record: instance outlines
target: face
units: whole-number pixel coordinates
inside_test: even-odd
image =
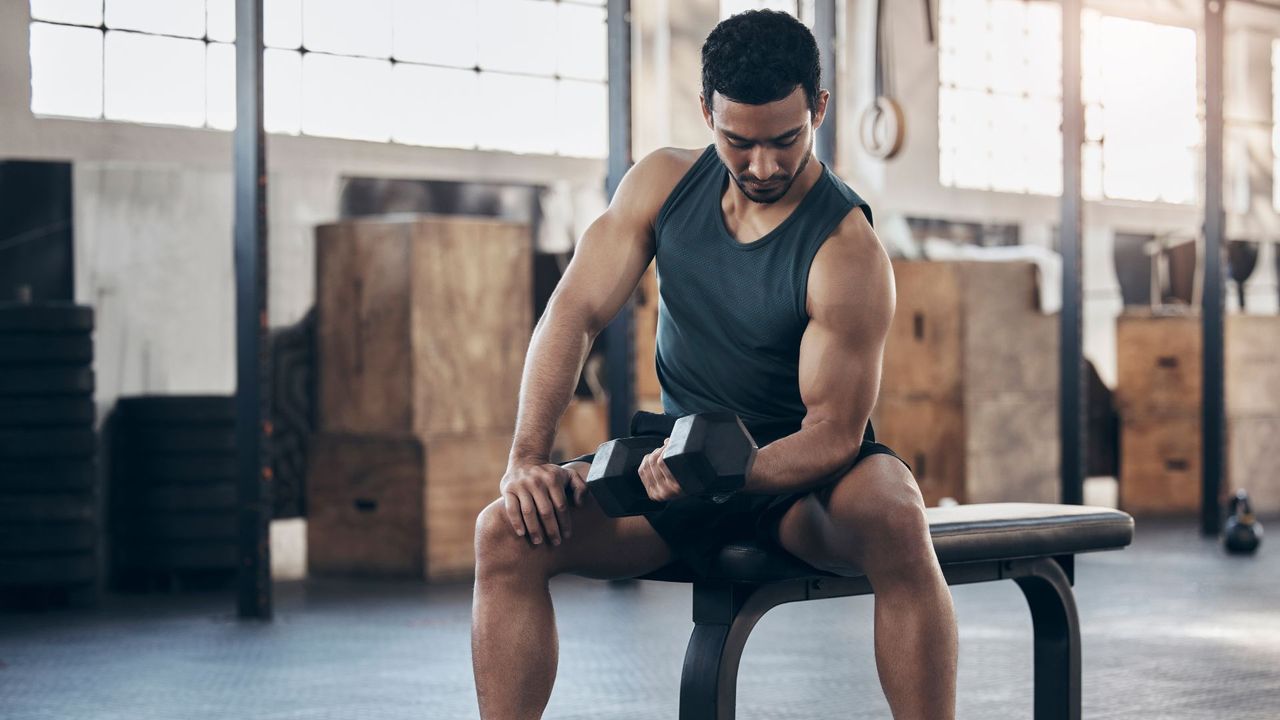
[[[705,121],[713,133],[717,152],[741,192],[751,201],[765,204],[775,202],[784,197],[811,159],[815,131],[822,121],[828,96],[826,90],[819,93],[816,112],[811,113],[803,89],[799,86],[785,98],[761,106],[730,101],[718,93],[713,94],[710,110],[704,97],[702,107]]]

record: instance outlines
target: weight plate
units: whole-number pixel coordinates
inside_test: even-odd
[[[91,521],[97,516],[97,501],[92,493],[36,494],[15,494],[7,493],[0,496],[0,524],[32,524],[52,522],[81,521]]]
[[[91,427],[95,419],[95,406],[91,396],[34,396],[32,397],[0,397],[0,428],[16,426],[24,427],[54,425],[83,425]]]
[[[0,492],[58,492],[93,489],[97,483],[97,466],[90,457],[77,460],[49,459],[21,461],[0,460]]]
[[[92,393],[95,387],[93,371],[88,368],[53,368],[21,366],[4,369],[0,374],[0,396],[78,395]]]
[[[0,429],[0,458],[9,459],[42,458],[67,458],[91,456],[96,452],[97,440],[96,433],[90,428],[81,429],[75,428],[47,427],[34,429]]]
[[[0,586],[15,586],[83,582],[89,582],[98,576],[98,565],[96,557],[91,553],[70,553],[22,558],[0,558]]]
[[[235,541],[222,541],[185,543],[118,543],[112,548],[116,567],[126,568],[177,569],[212,568],[235,568],[237,561],[237,549]]]
[[[116,404],[122,416],[132,423],[209,423],[220,422],[235,423],[235,396],[212,395],[208,396],[174,396],[153,395],[146,396],[120,397]]]
[[[234,541],[238,536],[237,514],[233,511],[212,512],[170,513],[150,511],[135,506],[118,512],[113,516],[111,525],[113,537],[131,541],[142,540],[166,541],[185,540],[198,540],[202,541],[221,540]]]
[[[46,302],[37,304],[0,303],[0,331],[52,333],[75,331],[91,331],[94,326],[94,315],[92,307],[63,302]]]
[[[146,426],[120,430],[120,446],[139,453],[156,454],[233,453],[235,449],[235,436],[233,428],[185,426],[165,427]]]
[[[98,544],[98,532],[94,523],[86,521],[62,522],[39,525],[24,525],[0,524],[0,557],[16,557],[38,554],[65,553],[77,551],[92,551]]]
[[[122,478],[122,482],[134,482],[148,486],[170,483],[183,484],[199,484],[223,480],[235,481],[237,474],[235,456],[230,453],[218,455],[201,454],[179,455],[158,455],[133,452],[128,454],[118,453],[114,456],[117,464],[113,477]]]
[[[19,364],[42,365],[74,364],[89,365],[93,359],[93,340],[88,334],[45,334],[23,333],[0,333],[0,365],[12,365]]]

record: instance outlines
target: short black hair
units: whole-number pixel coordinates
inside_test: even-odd
[[[710,110],[714,91],[735,102],[758,105],[776,101],[786,97],[798,86],[803,87],[811,113],[816,112],[820,78],[819,53],[815,38],[805,25],[787,13],[769,10],[752,10],[735,15],[719,23],[708,36],[701,49],[703,94],[705,103]]]

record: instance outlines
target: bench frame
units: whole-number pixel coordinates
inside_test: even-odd
[[[867,577],[818,576],[760,583],[708,580],[693,583],[693,619],[695,627],[688,645],[681,675],[680,720],[732,720],[735,716],[737,677],[741,656],[751,630],[768,610],[788,602],[873,594]],[[1074,555],[943,564],[942,570],[949,586],[1012,579],[1020,586],[1031,610],[1034,634],[1034,719],[1039,720],[1079,720],[1081,716],[1081,645],[1078,617],[1072,587],[1074,580]]]

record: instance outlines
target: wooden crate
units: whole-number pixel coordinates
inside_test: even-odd
[[[451,580],[469,577],[474,569],[474,521],[479,512],[498,496],[498,485],[504,471],[510,440],[508,432],[441,436],[425,442],[413,436],[400,437],[323,433],[314,436],[309,478],[308,557],[309,573],[320,575],[395,577],[434,580]]]
[[[513,428],[521,373],[532,326],[531,247],[527,225],[469,218],[423,216],[402,221],[356,220],[321,226],[317,231],[319,426],[325,432],[434,435]]]
[[[1182,414],[1152,415],[1140,419],[1127,418],[1121,427],[1121,473],[1119,483],[1119,501],[1122,509],[1135,514],[1185,514],[1195,512],[1200,506],[1202,479],[1201,425],[1199,412]]]
[[[1201,500],[1202,326],[1199,314],[1155,315],[1144,312],[1128,312],[1117,320],[1118,374],[1117,400],[1120,407],[1122,430],[1120,494],[1122,507],[1130,512],[1154,514],[1192,514],[1199,511]],[[1280,316],[1231,315],[1226,318],[1224,338],[1227,474],[1223,484],[1223,497],[1242,486],[1254,496],[1255,509],[1261,512],[1280,512],[1280,366]],[[1192,472],[1180,469],[1189,462]]]
[[[943,496],[967,502],[1056,500],[1059,491],[1058,374],[1058,318],[1038,311],[1034,265],[1024,262],[932,262],[894,260],[898,304],[886,344],[880,397],[872,416],[878,437],[914,465],[924,460],[924,472],[914,467],[927,503],[934,504]]]

